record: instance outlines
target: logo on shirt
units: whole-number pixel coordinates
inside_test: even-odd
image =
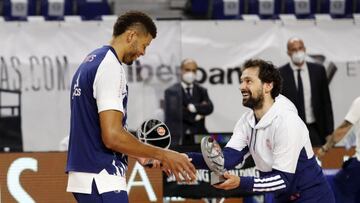
[[[81,73],[81,71],[78,76],[75,84],[73,89],[74,89],[72,96],[72,100],[75,96],[81,96],[81,88],[79,86],[79,80]]]
[[[83,63],[88,62],[92,62],[96,57],[96,55],[94,54],[90,55],[89,55],[84,59]]]
[[[167,131],[163,128],[165,127],[161,127],[161,126],[157,128],[157,132],[160,136],[164,136],[166,132]]]
[[[272,150],[272,146],[270,140],[268,139],[266,139],[266,146],[271,150]]]

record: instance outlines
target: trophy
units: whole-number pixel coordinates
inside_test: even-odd
[[[209,136],[207,136],[202,138],[201,143],[201,151],[204,159],[207,165],[211,171],[210,175],[211,185],[219,184],[225,181],[226,180],[223,175],[226,171],[224,167],[224,158],[221,147],[220,146],[215,139],[214,139]]]

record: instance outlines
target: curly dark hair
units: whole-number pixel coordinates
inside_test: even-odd
[[[271,91],[271,95],[273,99],[279,95],[281,91],[282,87],[282,79],[279,70],[270,62],[265,61],[261,59],[248,59],[244,64],[242,68],[242,72],[243,71],[248,68],[252,68],[257,67],[259,68],[259,74],[258,76],[260,80],[264,83],[273,83],[273,88]]]
[[[145,34],[150,33],[153,38],[156,38],[157,30],[156,26],[151,18],[146,14],[142,12],[138,11],[129,11],[122,15],[117,18],[117,20],[114,25],[113,30],[113,36],[116,37],[120,35],[130,28],[131,27],[136,27],[134,26],[140,27]]]

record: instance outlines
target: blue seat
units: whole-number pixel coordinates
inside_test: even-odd
[[[36,14],[36,0],[25,0],[26,3],[25,4],[17,2],[13,2],[10,0],[4,0],[3,3],[3,15],[5,20],[8,21],[25,21],[27,20],[27,16],[32,16]]]
[[[108,0],[76,0],[76,3],[78,11],[78,15],[80,15],[81,16],[83,20],[101,20],[101,16],[104,15],[109,15],[111,14],[110,10],[110,6],[107,1]]]
[[[244,0],[239,0],[238,8],[239,12],[237,14],[231,15],[226,15],[224,12],[224,0],[213,0],[213,2],[212,9],[213,7],[212,14],[212,18],[215,19],[242,19],[243,10],[244,6]]]
[[[41,0],[41,15],[47,20],[64,20],[64,16],[67,15],[71,15],[73,14],[72,9],[73,1],[71,0],[62,0],[64,1],[60,3],[56,2],[52,2],[51,0]]]
[[[341,3],[336,2],[332,5],[330,0],[323,0],[320,9],[320,13],[328,14],[332,16],[334,18],[350,18],[352,17],[353,7],[353,0],[344,0],[344,5],[341,5]],[[331,10],[331,6],[334,8],[332,9]]]
[[[192,0],[190,1],[191,5],[191,14],[195,16],[206,16],[208,12],[209,5],[209,1],[207,0]]]
[[[360,14],[360,0],[354,0],[354,3],[355,5],[353,9],[354,13]]]
[[[269,4],[268,2],[264,2],[260,3],[260,0],[249,0],[248,3],[248,14],[252,14],[259,15],[260,18],[263,19],[277,19],[281,9],[281,0],[273,0],[273,5]],[[271,6],[273,8],[271,12],[270,10]]]
[[[285,0],[285,9],[284,13],[287,14],[294,14],[299,19],[314,18],[316,11],[317,5],[317,1],[313,0],[308,0],[309,4],[308,4],[310,8],[309,11],[309,12],[304,13],[299,10],[297,11],[295,7],[295,0]],[[300,9],[303,8],[304,8],[304,4],[300,5]]]
[[[353,8],[353,12],[357,14],[360,14],[360,0],[354,0]]]

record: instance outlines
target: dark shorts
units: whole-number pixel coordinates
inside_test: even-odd
[[[300,198],[297,200],[293,202],[297,203],[335,203],[335,198],[333,192],[330,187],[330,186],[327,181],[325,181],[316,187],[315,188],[304,191],[300,194]]]
[[[95,183],[93,180],[92,187],[92,194],[73,193],[74,196],[78,203],[128,203],[128,196],[126,191],[113,191],[100,194],[99,194]]]
[[[343,167],[335,176],[334,178],[334,182],[336,202],[340,202],[353,203],[357,202],[358,203],[360,202],[360,162],[355,158],[350,158],[348,161],[344,162]]]
[[[290,196],[284,195],[286,196],[279,196],[273,195],[275,200],[271,201],[270,202],[271,197],[270,199],[271,194],[269,194],[265,195],[266,203],[335,203],[335,200],[333,192],[330,187],[330,186],[324,177],[323,181],[319,182],[319,183],[301,191],[299,193],[295,193]]]

